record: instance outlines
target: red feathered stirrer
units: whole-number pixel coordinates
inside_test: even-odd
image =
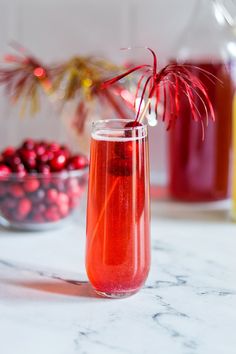
[[[170,64],[158,71],[157,61],[157,57],[153,49],[147,48],[151,53],[153,57],[153,62],[152,66],[147,64],[137,66],[120,75],[113,78],[102,83],[101,88],[104,89],[115,83],[135,71],[141,71],[141,75],[137,87],[135,101],[141,90],[141,97],[136,116],[136,122],[141,121],[149,110],[150,114],[153,107],[152,102],[154,99],[154,108],[157,120],[158,107],[162,99],[163,103],[163,108],[162,119],[167,125],[167,130],[169,130],[171,126],[176,120],[178,116],[180,102],[179,98],[180,94],[186,95],[192,114],[193,120],[200,121],[202,125],[203,137],[204,139],[204,129],[205,123],[195,103],[196,97],[199,99],[205,112],[206,126],[208,123],[209,115],[214,122],[215,117],[213,108],[203,83],[189,70],[190,66],[183,64]],[[213,75],[202,69],[197,67],[193,67],[208,77],[209,80],[216,79]],[[141,109],[146,95],[147,95],[147,100],[143,110]],[[167,113],[167,105],[169,109]]]

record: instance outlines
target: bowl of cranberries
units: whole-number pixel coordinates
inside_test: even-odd
[[[79,204],[82,196],[87,184],[88,166],[88,160],[86,156],[79,154],[75,155],[65,146],[54,142],[40,141],[36,141],[32,139],[27,139],[18,147],[7,147],[0,154],[0,223],[5,226],[17,229],[28,230],[39,230],[48,229],[55,226],[59,226],[63,221],[69,217]]]

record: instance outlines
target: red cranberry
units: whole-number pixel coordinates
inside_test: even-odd
[[[70,151],[66,146],[62,145],[61,147],[61,151],[63,152],[67,159],[70,157],[71,153]]]
[[[47,200],[51,203],[57,203],[58,198],[58,194],[59,194],[57,190],[54,188],[50,189],[47,192]]]
[[[60,149],[60,145],[56,143],[52,143],[48,144],[47,150],[49,151],[56,152]]]
[[[10,156],[7,160],[8,164],[13,168],[14,168],[22,163],[21,158],[17,155],[14,155]]]
[[[69,202],[69,198],[67,194],[60,192],[57,199],[58,199],[58,203],[59,205],[62,204],[67,204],[67,206]]]
[[[69,196],[77,196],[77,197],[81,195],[83,190],[82,189],[78,182],[76,178],[71,178],[67,183],[67,185]]]
[[[74,156],[69,159],[68,164],[67,166],[69,170],[75,170],[85,168],[87,165],[88,167],[88,160],[85,156],[81,155],[76,155],[78,156]]]
[[[38,172],[43,174],[45,175],[49,175],[50,173],[50,166],[46,164],[40,164],[38,167]]]
[[[143,125],[139,122],[135,120],[130,122],[129,122],[125,124],[125,128],[130,128],[140,126],[141,126]]]
[[[60,153],[56,156],[50,161],[50,165],[53,171],[61,171],[64,167],[66,163],[66,159],[65,155]]]
[[[23,148],[29,150],[33,150],[35,145],[35,143],[33,139],[27,139],[23,142],[22,146]]]
[[[25,172],[25,168],[23,164],[21,162],[20,164],[13,166],[12,167],[12,171],[16,173],[20,173]]]
[[[46,148],[44,144],[39,144],[41,143],[37,144],[36,145],[34,150],[35,150],[37,156],[41,156],[46,152]]]
[[[30,193],[34,192],[39,188],[40,184],[39,180],[36,178],[28,178],[24,183],[24,187],[25,191]]]
[[[44,215],[46,219],[50,222],[54,222],[60,220],[60,217],[58,209],[56,206],[51,206],[45,211]]]
[[[140,126],[142,126],[142,124],[137,121],[130,121],[132,122],[128,122],[125,126],[125,128],[134,128]],[[134,129],[134,131],[131,129],[125,131],[125,136],[128,137],[134,137],[137,135],[133,133],[136,131]]]
[[[72,191],[76,189],[78,187],[79,183],[77,178],[70,177],[67,181],[66,184],[68,191]]]
[[[20,219],[24,219],[30,212],[32,207],[32,203],[28,198],[24,198],[20,200],[17,207],[17,215]]]
[[[45,220],[43,216],[40,212],[33,214],[32,219],[35,223],[41,223],[45,222]]]
[[[34,150],[20,149],[19,152],[20,155],[23,160],[23,161],[27,162],[29,160],[34,160],[36,158],[36,154]]]
[[[109,165],[109,173],[116,176],[128,176],[132,175],[132,160],[128,159],[114,158],[110,160]]]
[[[53,159],[54,155],[54,153],[49,151],[50,152],[46,151],[43,154],[37,157],[37,161],[40,163],[46,163]]]
[[[135,147],[136,141],[127,141],[125,142],[116,142],[114,148],[115,154],[119,157],[123,159],[128,158],[132,158],[133,152],[134,151],[135,153]],[[137,147],[138,149],[138,146]]]
[[[64,217],[68,215],[69,211],[69,205],[67,204],[60,204],[59,207],[59,211],[62,217]]]
[[[0,164],[0,179],[1,177],[5,177],[7,176],[11,173],[11,169],[7,166],[2,164],[1,166]]]
[[[2,154],[3,158],[6,158],[11,156],[14,155],[15,151],[15,148],[11,146],[7,147],[7,148],[3,150]]]
[[[22,186],[21,186],[18,184],[13,184],[11,185],[10,185],[9,189],[9,193],[16,198],[20,198],[24,196],[24,194],[25,194],[23,189]]]
[[[29,161],[25,162],[26,167],[28,171],[29,172],[33,172],[35,169],[35,172],[37,172],[36,169],[37,164],[35,159],[30,159],[32,160],[27,160]]]

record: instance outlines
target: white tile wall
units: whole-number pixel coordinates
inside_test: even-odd
[[[171,49],[188,20],[196,0],[0,0],[0,55],[6,52],[8,42],[14,38],[32,51],[36,55],[48,62],[67,58],[73,54],[100,54],[118,62],[126,59],[131,55],[134,59],[148,58],[148,54],[141,50],[126,53],[119,50],[120,47],[129,46],[141,46],[148,45],[158,51],[162,64],[171,54]],[[24,136],[63,138],[64,130],[54,108],[49,105],[45,104],[41,114],[34,118],[27,117],[21,121],[14,109],[10,108],[5,98],[0,97],[0,149],[8,143],[14,144],[19,142]],[[165,144],[165,131],[160,127],[151,131],[151,160],[153,175],[156,176],[156,170],[161,178],[165,170],[166,153]]]

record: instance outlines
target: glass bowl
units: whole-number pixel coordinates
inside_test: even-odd
[[[6,177],[0,177],[0,225],[20,230],[30,230],[34,231],[53,228],[62,224],[73,212],[79,204],[87,185],[88,167],[79,170],[69,171],[64,171],[59,173],[43,174],[39,173],[29,174],[23,177],[13,173]]]

